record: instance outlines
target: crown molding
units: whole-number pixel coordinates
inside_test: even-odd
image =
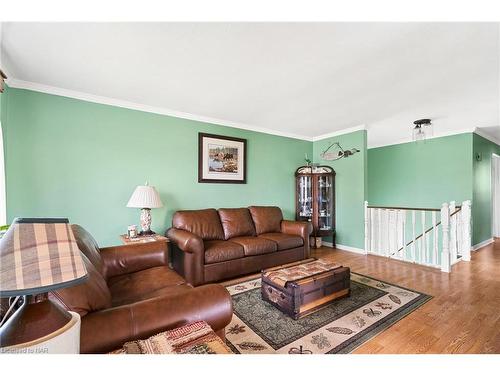
[[[261,127],[220,119],[183,112],[160,107],[156,107],[103,96],[94,95],[78,91],[70,90],[23,80],[12,78],[8,78],[6,81],[9,87],[34,91],[86,101],[101,104],[124,108],[190,120],[245,130],[278,136],[313,142],[362,130],[368,130],[366,124],[355,126],[313,137]],[[478,128],[474,127],[455,131],[443,132],[436,134],[430,139],[466,133],[475,133],[488,140],[500,146],[500,140],[486,134]],[[395,142],[383,142],[369,145],[368,149],[413,142],[412,138],[408,137]],[[9,76],[9,73],[4,68],[4,72]]]
[[[448,136],[461,134],[472,133],[476,132],[477,128],[466,128],[453,131],[440,132],[431,137],[426,139],[431,139],[444,137]],[[389,146],[395,145],[415,142],[410,136],[405,138],[398,141],[390,142],[382,142],[374,144],[371,144],[366,148],[371,149]]]
[[[338,136],[349,133],[356,132],[354,131],[366,130],[366,125],[362,124],[364,125],[360,125],[351,127],[337,131],[332,132],[328,133],[318,136],[312,137],[312,141],[317,141],[333,137]]]
[[[474,130],[474,133],[500,146],[500,140],[492,136],[485,133],[479,128],[476,127]]]
[[[173,110],[165,108],[146,105],[108,97],[95,95],[83,92],[65,89],[33,82],[21,80],[13,78],[9,78],[7,82],[10,87],[29,90],[91,102],[101,104],[124,108],[174,117],[229,127],[284,137],[309,141],[313,141],[313,137],[286,132],[230,121]]]

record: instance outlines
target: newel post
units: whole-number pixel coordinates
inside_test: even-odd
[[[364,203],[364,211],[365,237],[365,241],[364,252],[366,255],[369,251],[370,237],[371,236],[370,232],[369,213],[368,203],[366,200]]]
[[[450,254],[449,231],[449,207],[448,203],[442,203],[441,214],[442,236],[442,243],[441,266],[441,271],[446,272],[450,272]]]
[[[463,234],[463,250],[462,259],[465,261],[471,261],[471,201],[467,200],[462,203],[462,214],[463,226],[462,224],[463,231],[462,236]]]

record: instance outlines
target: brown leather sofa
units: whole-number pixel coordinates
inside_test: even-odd
[[[169,268],[165,249],[153,243],[109,247],[100,249],[91,235],[78,225],[72,227],[88,273],[87,281],[79,285],[55,291],[49,297],[67,309],[79,313],[81,317],[81,353],[94,353],[107,352],[120,347],[127,341],[146,338],[156,333],[181,326],[194,321],[205,320],[220,337],[224,338],[224,328],[232,319],[232,304],[230,295],[222,285],[208,285],[196,288],[189,286],[182,277]]]
[[[174,269],[186,279],[193,286],[199,285],[259,271],[265,268],[309,258],[309,237],[312,231],[310,223],[283,220],[282,212],[280,207],[252,206],[248,208],[233,208],[193,210],[178,211],[174,214],[172,228],[168,229],[166,233],[172,244],[173,260]]]

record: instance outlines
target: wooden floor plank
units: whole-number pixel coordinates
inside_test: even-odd
[[[311,251],[313,257],[327,259],[350,267],[352,271],[425,293],[434,296],[431,300],[412,313],[356,349],[354,353],[362,354],[379,353],[383,354],[412,353],[500,353],[500,239],[496,239],[494,243],[472,253],[472,262],[460,262],[452,267],[452,273],[444,273],[439,270],[376,256],[359,254],[325,247]],[[227,285],[236,282],[233,280],[222,284]]]
[[[361,354],[382,353],[500,353],[500,239],[496,239],[495,243],[487,246],[473,253],[471,262],[460,262],[453,266],[450,275],[437,270],[379,257],[362,255],[325,247],[312,251],[312,256],[326,259],[349,266],[353,271],[422,292],[434,296],[431,300],[407,317],[400,321],[354,351]]]

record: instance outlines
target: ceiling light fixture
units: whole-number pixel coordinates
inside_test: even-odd
[[[430,136],[432,136],[433,131],[432,126],[431,119],[421,119],[413,122],[414,126],[413,131],[413,140],[416,141],[424,140]]]

